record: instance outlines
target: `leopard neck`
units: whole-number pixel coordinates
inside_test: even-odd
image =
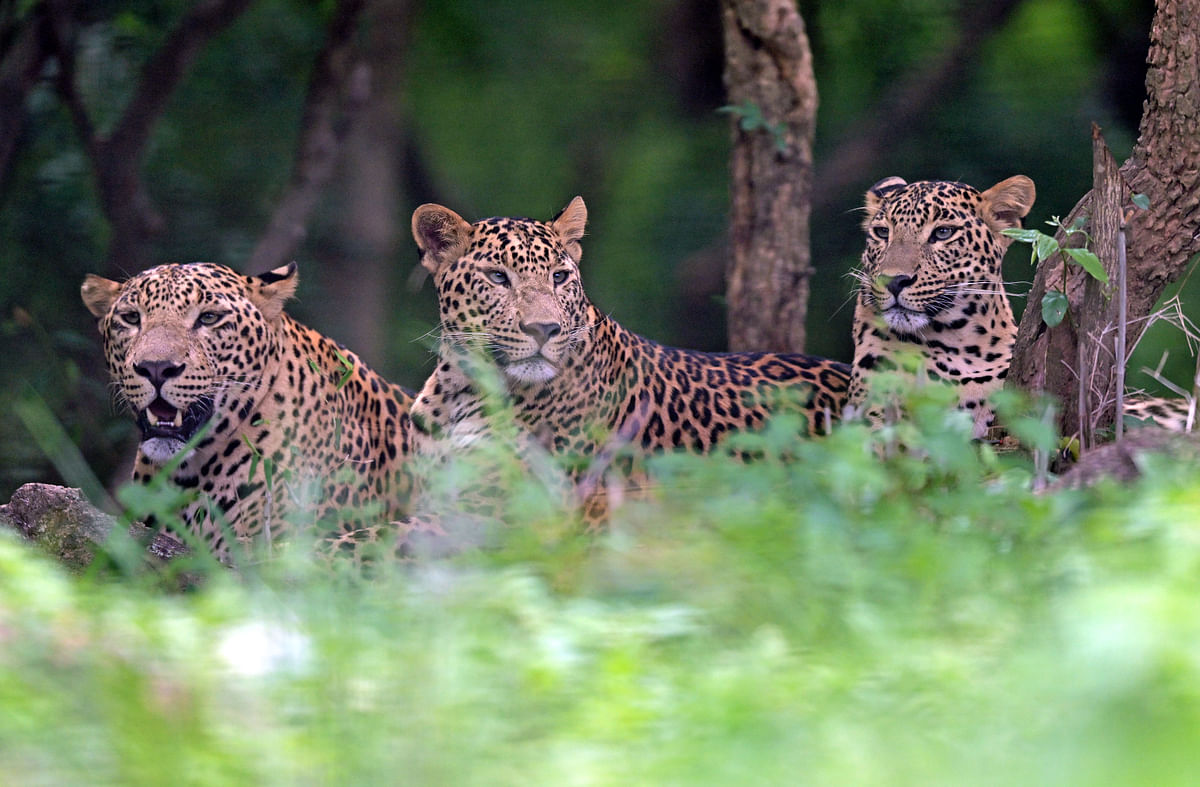
[[[855,340],[853,372],[855,376],[875,367],[879,360],[902,353],[920,353],[926,360],[928,371],[935,376],[952,381],[979,376],[998,376],[1001,380],[1011,361],[1012,346],[1016,330],[1012,309],[998,279],[993,292],[970,294],[932,318],[930,324],[919,332],[902,333],[886,325],[873,307],[860,295],[856,304],[854,335]]]

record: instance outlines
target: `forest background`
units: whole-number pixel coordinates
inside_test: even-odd
[[[590,207],[582,273],[591,299],[625,325],[661,342],[710,350],[725,349],[724,273],[728,249],[730,115],[725,113],[719,4],[700,0],[606,4],[542,1],[428,3],[382,0],[367,4],[349,44],[363,65],[360,103],[335,120],[341,139],[332,179],[321,190],[296,253],[303,283],[292,314],[346,344],[395,381],[417,388],[431,369],[436,306],[429,282],[421,279],[408,227],[412,209],[428,200],[443,203],[471,220],[497,214],[549,219],[577,193]],[[78,299],[78,284],[89,271],[120,279],[152,263],[208,260],[253,273],[247,263],[290,184],[310,78],[337,12],[337,3],[253,1],[205,44],[151,128],[140,175],[160,223],[144,245],[145,261],[115,254],[93,166],[50,70],[33,82],[0,182],[0,500],[25,481],[61,481],[21,419],[21,401],[44,401],[92,466],[119,480],[132,449],[133,425],[112,403],[93,321]],[[1090,123],[1099,123],[1118,161],[1129,154],[1143,106],[1147,38],[1153,6],[1148,0],[1032,0],[980,3],[945,0],[882,0],[870,3],[801,2],[819,89],[812,223],[814,275],[808,313],[808,353],[850,360],[851,270],[862,248],[857,209],[867,188],[882,177],[960,180],[982,188],[1018,172],[1034,178],[1039,194],[1027,227],[1067,213],[1091,184]],[[99,132],[117,124],[148,60],[194,3],[166,2],[63,3],[76,17],[76,90]],[[1181,334],[1165,326],[1147,335],[1131,365],[1133,386],[1154,388],[1154,380],[1135,371],[1173,350],[1165,374],[1187,387],[1193,367]],[[34,3],[6,4],[0,14],[0,63],[8,60]],[[1033,274],[1025,247],[1017,246],[1005,264],[1017,312]]]

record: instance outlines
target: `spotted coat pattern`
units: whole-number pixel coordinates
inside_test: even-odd
[[[985,399],[1003,384],[1010,365],[1016,326],[1003,285],[1000,262],[1011,241],[1001,232],[1019,226],[1035,200],[1035,186],[1029,178],[1018,174],[982,192],[966,184],[943,181],[923,181],[909,184],[897,176],[882,180],[867,192],[863,225],[867,237],[861,267],[856,273],[859,283],[854,322],[854,359],[847,417],[865,412],[871,421],[883,416],[877,405],[866,404],[871,374],[882,367],[899,366],[901,354],[919,355],[928,377],[958,385],[959,405],[974,414],[976,435],[981,435],[993,419]]]
[[[433,274],[439,298],[442,333],[439,366],[413,405],[416,422],[442,425],[481,415],[469,377],[455,368],[467,347],[486,353],[496,363],[516,419],[547,450],[573,467],[598,458],[615,447],[627,447],[642,455],[672,449],[701,453],[710,450],[730,433],[761,426],[773,411],[790,408],[805,414],[811,432],[824,431],[842,411],[850,372],[845,364],[799,354],[755,353],[709,353],[663,346],[627,330],[595,307],[585,295],[579,268],[587,209],[578,196],[554,221],[542,222],[521,218],[490,218],[471,224],[441,205],[423,205],[413,215],[413,229],[424,266]]]
[[[168,464],[174,485],[199,494],[180,514],[187,529],[224,562],[235,557],[221,521],[226,521],[235,541],[246,546],[256,539],[277,540],[301,522],[314,524],[327,551],[350,550],[378,535],[383,524],[404,514],[412,483],[406,464],[414,445],[410,416],[411,396],[367,367],[355,354],[282,312],[297,283],[295,263],[252,278],[216,264],[195,263],[158,266],[120,283],[89,274],[82,286],[83,301],[99,320],[107,366],[119,399],[132,410],[142,434],[132,478],[144,484]],[[204,426],[208,431],[185,453],[187,444]]]

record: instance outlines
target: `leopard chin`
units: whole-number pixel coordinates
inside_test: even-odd
[[[908,334],[914,334],[924,330],[930,323],[930,317],[923,312],[913,311],[897,305],[884,311],[883,315],[886,322],[890,328],[898,332]]]
[[[510,362],[504,366],[503,371],[507,378],[514,382],[527,385],[545,384],[551,380],[557,375],[559,370],[557,366],[543,356],[538,355],[516,361]]]
[[[157,465],[162,465],[175,457],[186,445],[186,441],[175,438],[165,437],[152,437],[141,442],[139,446],[141,452],[148,460]],[[183,457],[185,462],[194,452],[190,450],[187,456]]]

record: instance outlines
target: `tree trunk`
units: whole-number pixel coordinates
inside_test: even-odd
[[[321,279],[329,312],[322,315],[322,323],[331,326],[331,332],[376,368],[382,367],[389,332],[380,328],[387,325],[388,306],[400,268],[397,257],[403,184],[401,178],[405,125],[401,116],[398,88],[402,84],[413,6],[409,0],[371,0],[365,9],[366,35],[365,68],[372,84],[366,101],[344,141],[340,173],[332,189],[339,204],[336,250],[322,259]]]
[[[4,187],[10,168],[10,164],[22,133],[27,115],[26,98],[37,82],[44,64],[50,53],[47,44],[47,20],[44,6],[38,5],[27,11],[18,29],[11,31],[4,30],[6,40],[11,35],[7,48],[0,48],[0,140],[0,190]]]
[[[1147,95],[1138,140],[1130,158],[1112,176],[1107,150],[1097,152],[1097,181],[1106,185],[1085,195],[1063,223],[1069,226],[1075,215],[1087,215],[1093,246],[1111,275],[1115,270],[1115,244],[1107,239],[1124,217],[1127,221],[1127,346],[1133,348],[1161,291],[1182,273],[1189,258],[1200,249],[1200,80],[1200,0],[1159,0],[1152,26],[1147,77]],[[1037,272],[1015,344],[1009,384],[1028,390],[1048,391],[1064,404],[1060,425],[1065,434],[1082,431],[1084,437],[1111,424],[1115,410],[1116,363],[1124,364],[1127,358],[1117,358],[1108,339],[1116,334],[1115,303],[1111,309],[1095,285],[1088,292],[1087,275],[1079,266],[1067,265],[1065,290],[1075,322],[1074,329],[1067,322],[1048,330],[1041,318],[1040,301],[1047,289],[1063,289],[1063,262],[1060,255],[1043,263]],[[1132,208],[1131,195],[1145,193],[1151,206],[1144,212]],[[1104,147],[1096,134],[1096,149]]]
[[[817,97],[811,52],[802,19],[793,0],[721,0],[725,45],[725,81],[733,123],[733,148],[731,160],[731,254],[727,268],[730,349],[737,350],[802,351],[805,343],[805,316],[812,270],[809,245],[812,156]]]

